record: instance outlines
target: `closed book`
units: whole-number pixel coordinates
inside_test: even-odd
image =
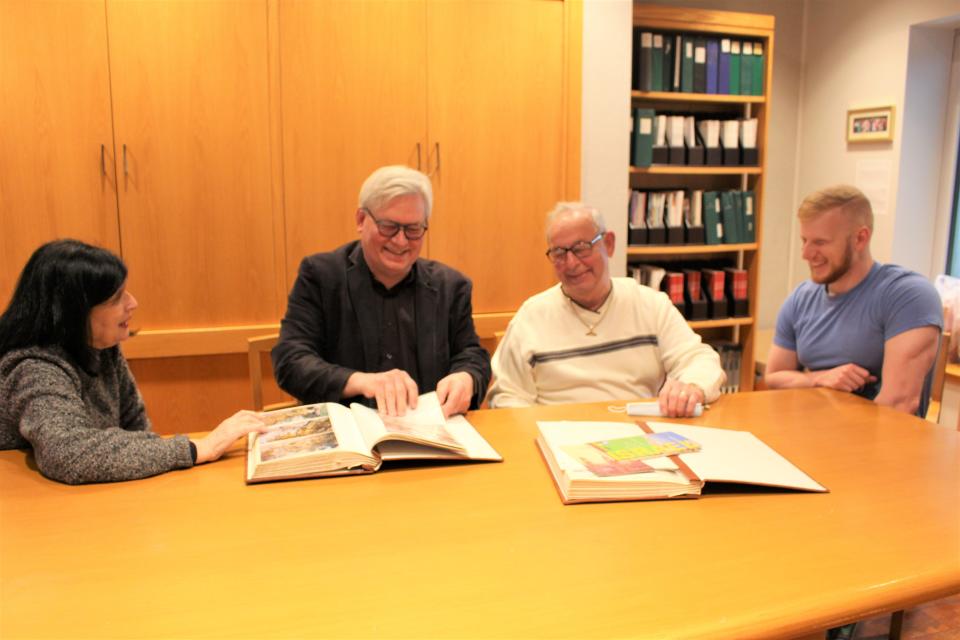
[[[725,272],[717,269],[706,269],[702,270],[703,280],[702,279],[704,293],[709,299],[718,300],[725,298]]]
[[[714,191],[705,191],[703,194],[703,218],[706,244],[716,245],[724,242],[724,233],[721,216],[721,206],[718,192]]]
[[[753,74],[752,70],[754,57],[752,50],[753,46],[752,42],[742,42],[740,73],[740,95],[752,95],[752,86]]]
[[[694,93],[706,93],[707,86],[706,81],[707,74],[706,71],[706,39],[698,36],[694,39],[693,91]]]
[[[725,293],[728,299],[728,311],[732,317],[743,317],[749,315],[748,285],[747,271],[737,268],[725,268]]]
[[[651,32],[640,32],[639,69],[639,83],[638,90],[647,92],[651,91],[652,81],[652,57],[653,35]]]
[[[717,269],[704,269],[702,272],[703,276],[702,287],[708,302],[708,316],[713,319],[728,317],[727,302],[725,291],[725,272]]]
[[[660,289],[665,293],[674,305],[684,304],[684,273],[677,271],[667,271],[660,283]]]
[[[719,40],[710,37],[706,42],[706,93],[711,94],[718,94],[718,77],[719,51],[720,45]]]
[[[754,57],[752,65],[753,80],[752,81],[752,95],[759,96],[764,95],[765,58],[764,53],[763,44],[759,42],[755,42],[753,46],[753,51]]]
[[[664,53],[663,44],[663,34],[653,34],[653,41],[651,59],[651,82],[650,91],[664,91],[663,72],[663,57]]]
[[[633,156],[631,160],[634,167],[649,167],[652,162],[652,153],[654,133],[653,128],[655,113],[652,109],[634,109],[633,118]]]
[[[681,90],[684,92],[694,92],[694,38],[685,34],[682,38],[682,55],[681,78]]]
[[[675,36],[672,34],[663,34],[663,53],[662,76],[662,91],[674,91],[673,85],[673,81],[675,58]]]
[[[671,91],[678,92],[682,91],[681,77],[682,73],[684,52],[683,45],[683,38],[680,33],[673,36],[674,41],[673,58],[673,70],[672,74]]]
[[[741,236],[739,226],[739,213],[737,209],[734,192],[730,191],[724,191],[720,193],[721,207],[721,216],[724,232],[724,243],[732,244],[741,242]]]
[[[695,269],[684,269],[683,271],[685,279],[685,289],[688,300],[694,302],[702,300],[703,296],[701,288],[701,272]]]
[[[720,48],[718,64],[718,93],[726,95],[730,93],[730,48],[731,42],[729,38],[725,38],[720,41]]]
[[[631,88],[635,91],[639,90],[640,84],[639,80],[641,61],[640,62],[641,42],[641,30],[638,26],[633,28],[632,47],[633,55],[631,69]]]
[[[752,191],[745,191],[741,193],[741,198],[743,205],[743,242],[751,243],[756,241],[756,232],[755,223],[756,219],[755,210],[755,193]]]
[[[729,94],[736,95],[740,94],[740,79],[741,57],[741,45],[740,41],[732,40],[731,45],[729,68]]]

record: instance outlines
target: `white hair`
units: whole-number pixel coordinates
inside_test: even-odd
[[[359,193],[359,207],[372,212],[377,211],[393,199],[401,196],[414,194],[420,195],[424,202],[425,214],[425,220],[429,219],[431,213],[433,201],[432,185],[429,178],[420,171],[401,165],[391,165],[382,167],[376,170],[364,181]]]
[[[606,233],[606,228],[605,221],[601,212],[596,208],[585,204],[581,202],[558,202],[553,209],[547,214],[546,223],[547,240],[549,241],[549,235],[552,224],[559,218],[566,215],[577,213],[583,213],[589,215],[596,228],[598,233]]]

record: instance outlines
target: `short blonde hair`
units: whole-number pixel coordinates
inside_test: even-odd
[[[873,231],[873,214],[871,205],[864,193],[852,185],[835,185],[817,191],[807,196],[800,205],[798,212],[798,218],[803,221],[810,220],[829,210],[839,209],[848,220],[856,225],[864,226]]]
[[[375,170],[364,182],[359,193],[359,207],[375,213],[393,199],[402,196],[415,194],[420,195],[424,202],[425,220],[429,219],[431,213],[433,201],[432,185],[429,178],[421,172],[403,165],[388,165]]]
[[[601,212],[596,208],[585,204],[581,202],[558,202],[553,209],[547,214],[546,225],[547,240],[549,241],[550,228],[556,219],[566,214],[578,213],[583,213],[589,215],[596,228],[598,233],[606,233],[606,226],[604,218]]]

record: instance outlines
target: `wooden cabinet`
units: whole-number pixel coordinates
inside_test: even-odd
[[[765,140],[769,117],[774,43],[774,20],[772,16],[721,11],[679,9],[657,5],[634,4],[633,25],[647,31],[665,33],[683,33],[740,38],[763,43],[765,52],[764,95],[755,96],[670,92],[632,92],[633,108],[651,108],[657,111],[705,116],[711,114],[733,114],[738,117],[758,119],[757,145],[759,156],[759,166],[707,166],[655,165],[645,168],[629,167],[629,182],[632,189],[673,189],[681,187],[705,190],[752,190],[756,196],[755,224],[756,242],[739,244],[630,246],[627,251],[627,262],[654,262],[667,265],[681,265],[688,262],[722,259],[729,265],[745,269],[748,275],[749,312],[747,316],[695,321],[689,324],[707,340],[715,339],[734,340],[742,349],[739,390],[752,390],[754,380],[758,279],[762,231],[764,175],[766,162]]]
[[[299,261],[309,253],[330,250],[357,236],[353,214],[361,181],[376,167],[396,163],[418,167],[433,178],[437,203],[423,254],[461,269],[474,280],[474,311],[491,312],[477,320],[481,335],[492,338],[524,299],[553,282],[550,266],[542,257],[544,214],[557,201],[579,195],[581,2],[511,0],[459,1],[437,0],[194,0],[131,2],[124,0],[0,1],[0,305],[4,308],[26,257],[43,241],[71,235],[119,253],[130,267],[129,287],[141,302],[134,323],[141,332],[124,345],[159,431],[210,429],[212,419],[244,407],[246,337],[276,331]]]
[[[118,152],[119,204],[123,256],[130,269],[129,287],[140,300],[139,325],[146,329],[166,329],[274,321],[283,307],[273,276],[277,247],[274,241],[271,196],[267,15],[264,0],[238,0],[230,2],[107,2],[114,120]]]
[[[551,265],[541,255],[545,246],[544,217],[557,201],[575,197],[580,188],[568,189],[565,180],[566,131],[565,74],[565,25],[569,8],[560,2],[519,2],[507,1],[466,3],[434,2],[428,5],[429,130],[432,172],[437,189],[437,216],[428,235],[428,255],[465,272],[474,282],[473,306],[476,312],[514,311],[526,298],[556,282]]]
[[[328,250],[357,237],[353,214],[361,181],[377,166],[394,163],[416,166],[432,177],[435,193],[435,212],[422,254],[460,269],[474,280],[474,311],[482,312],[513,311],[528,296],[552,284],[552,271],[531,246],[543,236],[543,217],[557,200],[574,196],[580,188],[568,174],[570,107],[564,98],[568,80],[568,27],[579,18],[568,3],[497,0],[486,2],[340,2],[306,3],[291,0],[280,3],[285,209],[288,281],[293,281],[300,258],[315,251]]]
[[[328,251],[358,236],[354,214],[360,185],[373,169],[388,164],[401,164],[426,169],[426,99],[427,95],[425,3],[421,1],[397,2],[392,0],[307,2],[284,0],[279,3],[279,34],[283,143],[283,162],[287,285],[292,284],[302,257],[320,251]]]
[[[0,309],[5,307],[27,258],[41,243],[57,237],[72,237],[119,251],[119,241],[105,15],[103,0],[66,0],[40,3],[30,0],[0,1]]]

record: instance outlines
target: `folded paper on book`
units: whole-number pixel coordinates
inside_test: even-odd
[[[691,453],[642,460],[653,470],[640,473],[604,476],[596,475],[580,460],[566,452],[563,448],[600,441],[642,435],[646,432],[638,424],[617,422],[538,422],[539,435],[537,442],[564,503],[697,497],[706,482],[737,483],[823,493],[827,490],[786,459],[749,432],[673,423],[646,422],[649,432],[672,432],[700,444],[701,450]]]

